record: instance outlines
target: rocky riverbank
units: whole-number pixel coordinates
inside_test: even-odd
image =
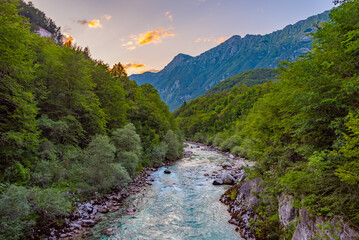
[[[76,203],[77,210],[73,211],[70,216],[64,219],[64,223],[62,228],[55,228],[50,229],[50,236],[44,239],[52,240],[59,239],[79,239],[83,238],[82,234],[87,228],[92,227],[97,223],[101,221],[101,215],[109,212],[113,212],[119,210],[123,200],[133,194],[140,192],[148,185],[152,184],[153,179],[149,178],[151,173],[157,170],[157,168],[152,167],[148,167],[143,169],[137,177],[129,184],[128,188],[123,189],[118,192],[98,198],[95,198],[88,202]],[[111,234],[112,229],[107,229],[108,234]],[[134,209],[128,209],[128,211],[137,211]]]
[[[304,208],[299,209],[293,208],[293,196],[283,194],[278,197],[278,207],[279,227],[278,231],[283,239],[302,240],[318,239],[343,240],[359,240],[359,231],[352,227],[342,219],[317,216],[310,213]],[[229,222],[238,226],[237,230],[243,238],[248,240],[265,239],[257,236],[256,229],[262,227],[255,224],[259,217],[255,210],[261,200],[257,196],[266,188],[261,185],[261,179],[257,178],[250,180],[244,176],[242,179],[228,190],[221,196],[220,201],[227,205],[231,216]]]
[[[220,197],[220,201],[228,206],[228,210],[231,215],[231,219],[228,222],[237,226],[236,231],[240,233],[241,237],[247,240],[266,239],[256,236],[256,222],[259,218],[256,209],[260,202],[259,194],[266,188],[261,185],[261,179],[257,178],[249,180],[245,173],[244,168],[254,164],[243,158],[236,157],[229,153],[221,152],[218,147],[208,146],[197,143],[191,143],[196,147],[202,146],[202,150],[209,151],[215,151],[225,155],[233,161],[221,164],[220,169],[206,175],[212,178],[214,185],[233,185]],[[334,218],[329,218],[313,215],[304,208],[296,209],[293,205],[293,197],[282,193],[277,199],[276,205],[277,205],[279,221],[279,227],[278,231],[283,239],[301,240],[322,239],[359,240],[359,231],[351,226],[342,219]]]

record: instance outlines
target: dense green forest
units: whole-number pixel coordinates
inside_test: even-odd
[[[206,92],[205,91],[204,96],[210,95],[216,93],[221,93],[225,91],[229,91],[234,87],[240,87],[245,85],[249,87],[254,86],[252,85],[262,84],[270,81],[274,81],[278,80],[278,75],[275,71],[274,69],[266,68],[259,68],[251,70],[250,70],[243,72],[242,72],[219,83],[211,88]]]
[[[64,45],[51,38],[43,38],[31,32],[38,26],[48,26],[57,37],[60,29],[42,13],[31,5],[20,2],[23,7],[22,14],[37,20],[31,29],[29,20],[19,14],[19,2],[14,0],[0,0],[0,182],[0,239],[17,239],[32,235],[32,229],[56,222],[61,224],[61,217],[67,216],[74,207],[74,202],[105,194],[123,188],[144,166],[159,166],[166,160],[179,158],[182,154],[182,146],[175,120],[167,105],[161,101],[158,91],[148,84],[139,86],[128,78],[120,62],[111,68],[100,60],[93,59],[88,50],[68,43]]]
[[[257,209],[260,218],[254,225],[261,226],[255,230],[259,239],[277,239],[279,232],[277,197],[284,193],[294,196],[296,208],[306,207],[307,210],[316,215],[342,218],[352,226],[359,226],[359,71],[359,0],[347,1],[331,11],[329,22],[319,24],[317,33],[313,33],[313,50],[294,62],[282,62],[278,70],[280,81],[251,87],[234,88],[230,91],[204,96],[185,104],[175,112],[177,119],[187,138],[218,146],[222,149],[247,158],[255,162],[255,166],[246,170],[251,177],[261,177],[266,188],[262,193],[263,207]]]

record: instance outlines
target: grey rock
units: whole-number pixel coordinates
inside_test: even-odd
[[[234,177],[229,173],[225,172],[226,173],[221,174],[221,181],[222,179],[223,184],[233,185],[235,181]]]
[[[220,178],[216,178],[213,182],[212,184],[215,185],[222,185],[223,183],[222,179]]]
[[[289,195],[286,195],[282,194],[282,196],[280,196],[278,200],[279,204],[278,209],[279,216],[279,220],[281,224],[284,228],[288,227],[291,221],[292,222],[299,215],[297,210],[292,206],[291,206],[293,199],[293,197]]]
[[[343,220],[334,218],[330,219],[325,218],[320,216],[316,216],[310,213],[303,207],[299,212],[300,223],[298,224],[295,232],[294,232],[292,240],[302,240],[319,239],[333,239],[337,239],[338,236],[340,240],[351,240],[358,239],[359,232],[355,230],[348,225]],[[324,231],[320,229],[320,225],[328,227]]]
[[[231,169],[232,167],[231,163],[227,162],[226,162],[222,164],[222,167],[225,169]]]
[[[82,220],[82,224],[80,225],[87,227],[91,227],[95,225],[95,221],[93,220]]]

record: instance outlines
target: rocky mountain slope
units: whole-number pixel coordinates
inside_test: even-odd
[[[278,62],[287,59],[292,60],[305,53],[311,50],[311,37],[307,35],[315,29],[314,24],[328,20],[328,11],[323,13],[298,22],[293,25],[289,25],[282,29],[266,35],[247,35],[243,37],[236,35],[219,45],[195,57],[183,54],[178,55],[161,71],[157,73],[148,72],[141,74],[131,75],[129,79],[134,80],[139,84],[149,83],[159,90],[162,99],[169,105],[171,110],[173,110],[180,106],[183,102],[193,99],[203,94],[209,89],[223,80],[236,74],[256,68],[274,68],[278,66]]]

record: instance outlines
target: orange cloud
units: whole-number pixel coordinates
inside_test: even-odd
[[[165,17],[166,15],[172,23],[173,21],[173,16],[172,16],[170,11],[168,11],[165,13]]]
[[[62,38],[62,42],[63,44],[68,46],[71,45],[72,42],[76,40],[70,35],[65,33],[64,33]]]
[[[176,36],[175,35],[174,33],[170,32],[167,31],[170,29],[166,28],[163,28],[159,29],[140,34],[138,40],[138,44],[139,46],[153,42],[154,43],[161,43],[163,38],[172,37]]]
[[[171,29],[167,28],[162,28],[150,31],[136,35],[132,35],[130,36],[131,40],[126,43],[122,44],[122,46],[127,47],[128,50],[132,50],[136,49],[137,46],[145,45],[146,44],[153,43],[157,44],[158,43],[162,43],[162,39],[170,37],[174,37],[175,35],[174,33],[169,31]]]
[[[94,19],[90,21],[84,20],[79,20],[78,22],[81,24],[86,25],[90,28],[102,28],[102,26],[99,19]]]
[[[108,21],[112,18],[112,16],[107,14],[106,13],[103,17]]]
[[[125,70],[133,69],[134,70],[145,68],[145,64],[137,63],[128,63],[123,66]]]

